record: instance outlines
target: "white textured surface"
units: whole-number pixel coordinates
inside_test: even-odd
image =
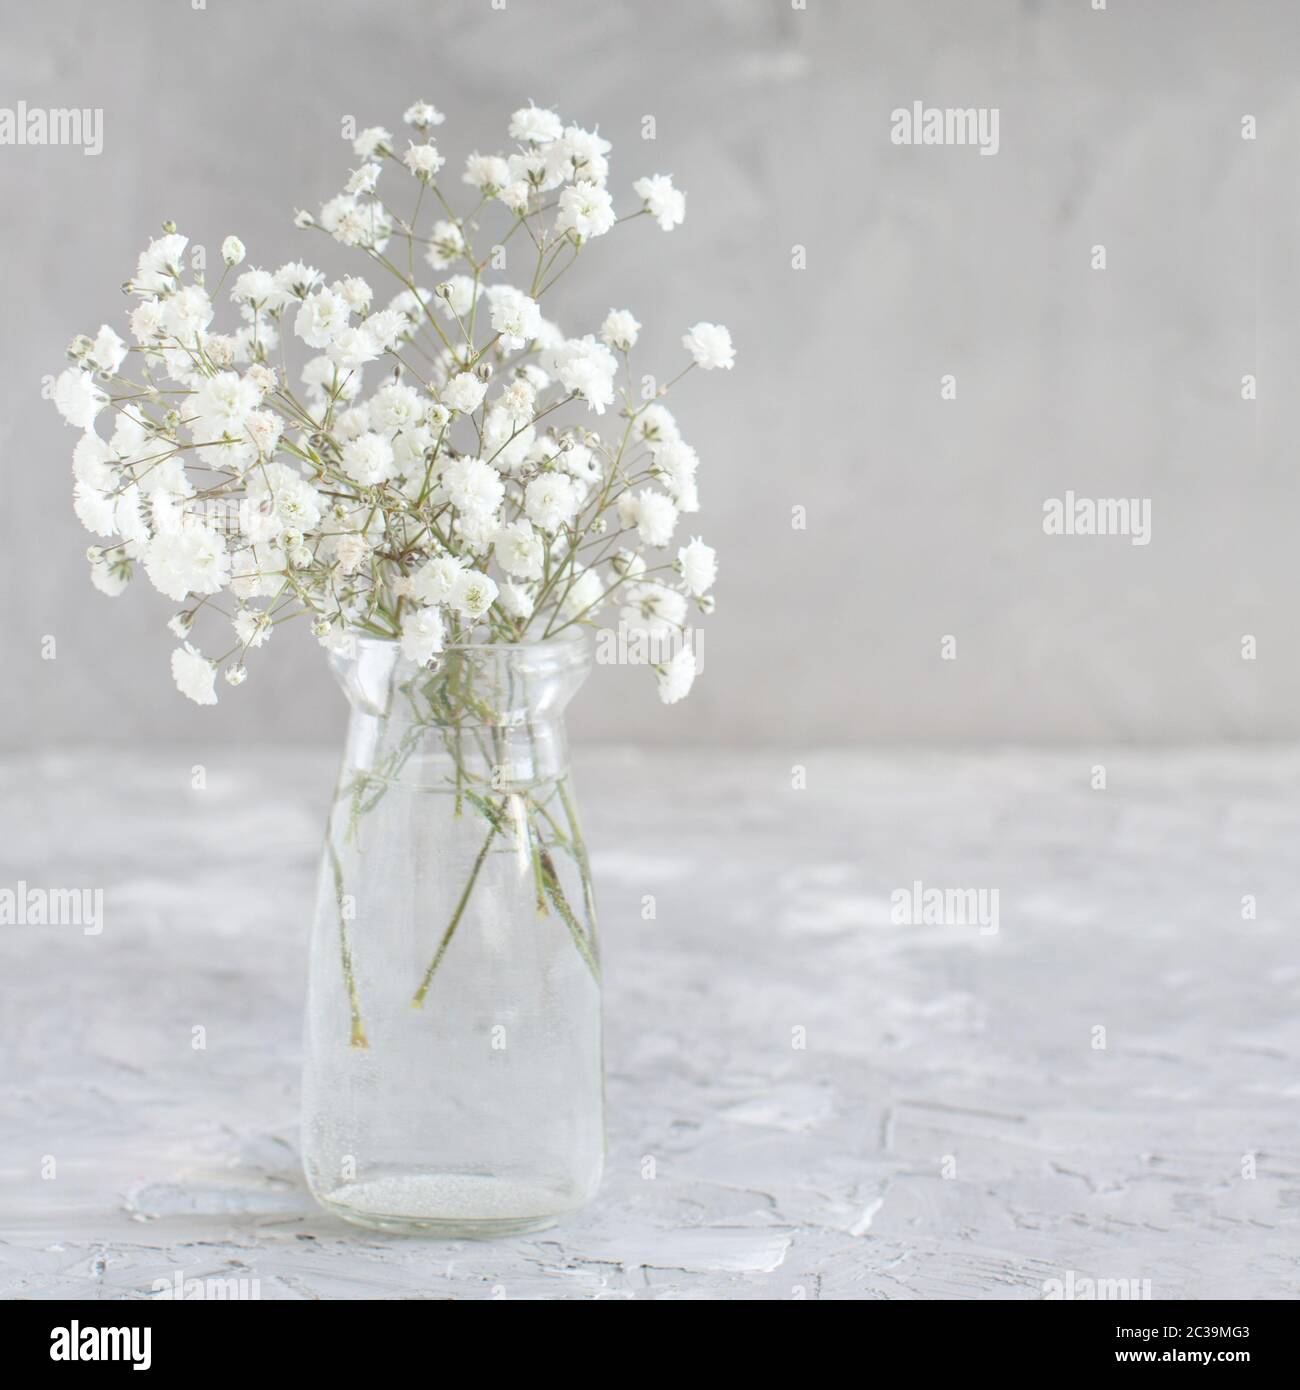
[[[1300,967],[1294,930],[1300,903],[1300,757],[1294,752],[823,755],[808,762],[808,790],[790,790],[792,756],[581,752],[578,781],[594,855],[605,938],[611,1161],[598,1202],[557,1230],[487,1245],[372,1236],[314,1209],[297,1169],[296,1102],[304,939],[332,757],[223,751],[205,759],[182,751],[12,760],[0,765],[2,885],[104,886],[107,926],[99,938],[65,927],[1,928],[0,1294],[130,1298],[175,1275],[258,1279],[261,1297],[1039,1297],[1050,1278],[1150,1278],[1153,1297],[1294,1296],[1300,1291],[1300,1141],[1297,1136]],[[917,878],[931,886],[1000,888],[1000,931],[890,925],[889,893]],[[1089,790],[1092,764],[1106,764],[1110,790]],[[194,763],[206,764],[207,791],[190,790]],[[1242,921],[1242,894],[1257,897],[1258,919]],[[656,895],[656,920],[641,920],[642,895]],[[194,1026],[207,1029],[206,1051],[190,1048]]]

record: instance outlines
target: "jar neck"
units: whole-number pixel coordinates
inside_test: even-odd
[[[362,773],[379,781],[413,790],[442,791],[478,788],[485,794],[519,791],[563,778],[568,768],[568,749],[564,720],[556,719],[510,728],[452,728],[354,711],[350,720],[345,760],[345,776]]]
[[[484,645],[451,649],[423,667],[404,659],[396,643],[360,639],[352,652],[334,658],[332,663],[352,707],[344,769],[410,788],[463,791],[467,786],[498,794],[556,780],[568,771],[564,710],[591,668],[590,646],[580,634],[574,639],[538,644]]]

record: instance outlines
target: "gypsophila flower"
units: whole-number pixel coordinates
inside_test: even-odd
[[[656,670],[660,700],[665,704],[673,704],[684,698],[690,691],[698,671],[694,651],[689,646],[682,646],[670,659]]]
[[[528,517],[544,532],[553,533],[572,520],[580,504],[580,498],[572,479],[563,473],[544,473],[528,483],[525,489],[525,510]]]
[[[171,658],[171,669],[174,681],[181,693],[199,705],[215,705],[217,701],[214,685],[217,667],[188,642],[173,651]]]
[[[682,339],[683,344],[691,354],[696,364],[706,370],[719,368],[730,369],[734,366],[734,351],[730,334],[725,327],[706,322],[702,322],[695,325]]]
[[[89,428],[100,411],[108,402],[108,397],[95,383],[90,374],[78,368],[68,368],[55,379],[53,393],[54,404],[62,416],[69,424],[84,429]]]
[[[478,570],[470,569],[462,572],[456,579],[447,598],[448,606],[457,614],[473,623],[483,618],[496,600],[499,586],[488,576]]]
[[[507,351],[518,350],[534,339],[541,328],[540,308],[534,300],[511,285],[497,285],[488,288],[486,294],[490,304],[492,326],[501,336],[501,346]]]
[[[389,440],[382,435],[372,432],[367,432],[347,442],[341,451],[341,465],[344,472],[355,482],[363,486],[370,486],[384,481],[393,475],[394,465],[393,449]]]
[[[650,489],[644,489],[635,496],[635,526],[641,539],[645,544],[655,547],[665,546],[671,538],[676,525],[678,514],[676,507],[669,498]]]
[[[643,201],[648,212],[653,216],[664,231],[668,231],[683,222],[685,213],[685,194],[674,187],[670,176],[656,175],[635,180],[633,190]]]
[[[636,343],[641,325],[629,311],[611,309],[601,326],[600,337],[608,346],[623,351],[629,351]]]
[[[538,108],[531,104],[527,107],[516,110],[511,118],[508,132],[512,139],[537,144],[547,143],[560,138],[563,133],[563,122],[555,112]]]
[[[465,242],[459,227],[451,221],[439,220],[434,223],[430,233],[430,238],[425,257],[429,264],[436,269],[445,269],[465,253]]]
[[[489,196],[502,189],[511,182],[509,167],[505,159],[498,156],[486,156],[475,152],[467,158],[465,171],[462,176],[462,181],[481,190]]]
[[[423,129],[429,126],[442,124],[445,120],[445,115],[430,104],[424,101],[418,101],[410,106],[404,114],[403,119],[406,124],[410,124],[418,129]]]
[[[706,593],[714,584],[717,574],[716,552],[697,537],[679,549],[677,563],[684,585],[691,594],[698,597]]]
[[[452,378],[441,390],[441,402],[450,409],[464,413],[472,413],[482,402],[488,386],[472,373],[461,373]]]
[[[412,173],[426,180],[431,180],[445,164],[445,160],[431,142],[419,145],[412,142],[403,157],[403,161]]]
[[[443,649],[445,638],[445,624],[438,609],[430,607],[408,612],[402,622],[400,642],[403,655],[409,660],[423,665]]]
[[[381,125],[360,130],[353,142],[353,150],[355,154],[367,158],[377,154],[391,151],[393,136]]]
[[[110,375],[115,374],[127,356],[127,347],[119,335],[108,325],[102,325],[87,355],[87,360],[102,371]]]
[[[616,220],[610,195],[606,189],[586,180],[578,182],[561,193],[559,201],[559,212],[556,224],[558,230],[571,231],[579,241],[602,235],[613,227]]]
[[[224,263],[229,267],[242,263],[245,258],[246,250],[244,243],[236,236],[230,235],[222,241],[221,252]]]

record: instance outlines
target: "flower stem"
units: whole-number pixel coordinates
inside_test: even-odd
[[[489,831],[479,852],[455,910],[419,987],[412,1000],[412,1007],[421,1008],[433,977],[460,922],[474,886],[498,829],[498,821],[492,816]]]

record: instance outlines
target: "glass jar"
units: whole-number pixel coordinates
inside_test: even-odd
[[[303,1092],[303,1162],[312,1192],[323,1206],[351,1222],[390,1231],[483,1237],[542,1229],[589,1201],[601,1180],[604,1146],[599,966],[591,878],[568,769],[564,711],[591,668],[591,644],[577,631],[544,643],[452,647],[424,668],[406,660],[396,642],[358,637],[331,661],[352,707],[347,742],[327,832],[310,953]]]

